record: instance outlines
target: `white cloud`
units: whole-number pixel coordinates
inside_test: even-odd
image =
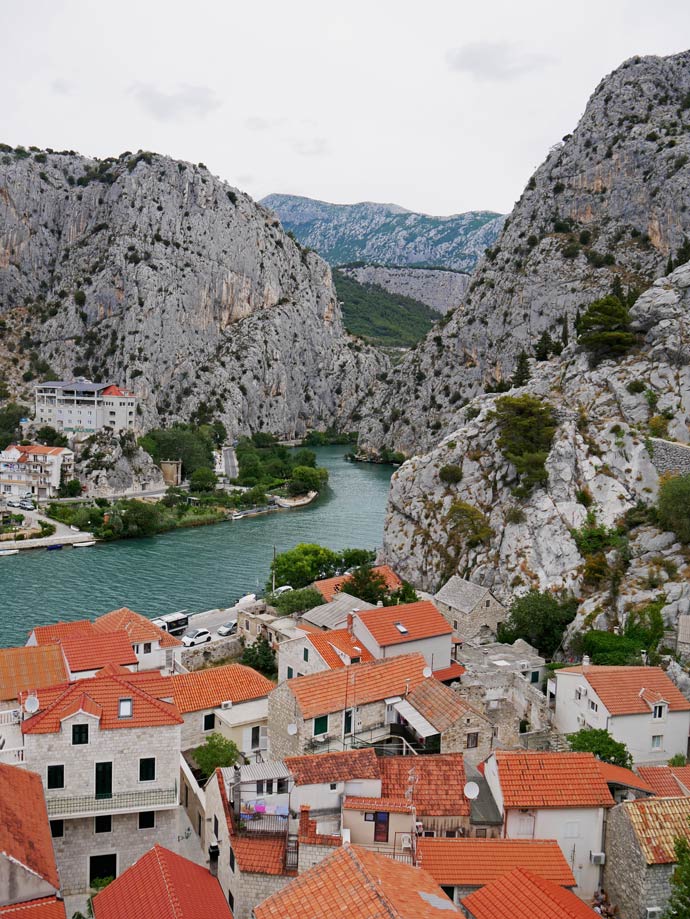
[[[71,95],[74,90],[74,85],[70,82],[61,78],[56,78],[50,82],[51,88],[56,94],[63,95]]]
[[[327,138],[319,136],[311,138],[303,138],[292,142],[292,147],[295,152],[302,156],[309,157],[320,157],[330,155],[331,151],[331,147]]]
[[[452,70],[468,73],[480,81],[505,81],[549,66],[554,63],[554,58],[549,54],[532,50],[520,44],[508,42],[477,41],[469,43],[448,51],[446,57],[448,65]]]
[[[149,83],[136,83],[131,87],[130,92],[147,112],[159,121],[170,121],[183,120],[187,118],[202,118],[221,106],[221,102],[214,90],[206,86],[182,84],[174,91],[166,92]]]

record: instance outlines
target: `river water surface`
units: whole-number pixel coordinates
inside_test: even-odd
[[[347,446],[316,448],[318,463],[329,470],[330,484],[316,502],[304,508],[203,527],[182,530],[150,538],[101,544],[89,549],[76,549],[24,551],[15,556],[0,558],[0,646],[23,644],[31,627],[55,621],[94,617],[124,605],[150,617],[184,608],[192,612],[231,605],[238,597],[266,584],[274,545],[279,553],[301,542],[314,542],[336,549],[348,547],[376,548],[381,545],[391,466],[346,463]]]

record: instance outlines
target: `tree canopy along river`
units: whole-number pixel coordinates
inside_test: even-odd
[[[376,548],[382,544],[384,515],[392,467],[345,462],[346,446],[316,447],[317,463],[329,470],[329,485],[314,503],[304,508],[173,532],[154,537],[100,544],[92,548],[22,551],[17,555],[0,558],[0,646],[23,644],[31,627],[52,622],[94,617],[124,605],[150,617],[182,609],[194,612],[232,605],[241,595],[266,586],[274,546],[279,553],[301,542],[315,542],[333,549],[349,547]]]

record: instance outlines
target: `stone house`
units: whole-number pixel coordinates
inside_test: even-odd
[[[281,616],[267,608],[265,604],[258,604],[254,606],[239,610],[237,635],[246,645],[250,645],[259,639],[264,639],[268,641],[273,650],[277,651],[282,642],[298,637],[301,633],[296,630],[296,620],[291,617]]]
[[[86,893],[94,879],[118,875],[158,842],[170,846],[176,844],[180,739],[182,718],[173,705],[146,691],[136,680],[138,675],[106,674],[37,692],[38,711],[23,720],[24,762],[42,775],[48,814],[64,895]]]
[[[562,733],[567,734],[588,728],[608,730],[615,740],[626,744],[635,764],[663,763],[676,754],[687,755],[690,729],[690,702],[659,667],[634,666],[630,667],[598,666],[584,664],[555,671],[555,701],[554,726]]]
[[[459,905],[466,896],[517,868],[524,868],[563,887],[570,888],[575,886],[575,878],[559,846],[554,840],[461,838],[429,838],[424,836],[417,839],[416,860],[437,882],[452,901]]]
[[[498,625],[507,618],[508,612],[504,605],[497,600],[488,588],[454,575],[435,595],[433,599],[436,605],[452,627],[454,635],[466,643],[482,644],[496,639]]]
[[[484,763],[484,775],[503,818],[503,836],[513,839],[556,839],[573,871],[579,897],[591,897],[600,884],[606,810],[614,806],[614,802],[594,756],[588,753],[570,753],[507,751],[494,751]]]
[[[518,639],[512,644],[488,642],[479,646],[465,645],[457,652],[457,658],[470,677],[483,677],[498,673],[516,673],[533,685],[539,688],[546,675],[545,659],[538,654],[537,650],[524,640]]]
[[[463,899],[462,904],[463,913],[469,919],[534,919],[597,919],[601,914],[590,907],[571,891],[536,873],[519,867],[493,880]]]
[[[0,764],[0,915],[11,915],[51,919],[65,919],[64,905],[59,899],[60,885],[41,779],[39,775],[19,767]]]
[[[678,837],[690,838],[690,797],[672,798],[650,798],[624,802],[613,808],[608,817],[606,837],[606,862],[604,870],[604,886],[621,919],[646,919],[653,916],[662,917],[671,891],[670,882],[675,866],[674,839]]]

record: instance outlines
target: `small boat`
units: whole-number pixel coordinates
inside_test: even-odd
[[[96,540],[87,540],[72,544],[74,548],[82,548],[94,546],[96,544]]]
[[[3,549],[1,550],[0,551],[0,556],[9,556],[18,554],[19,550],[17,549]]]
[[[54,550],[59,550],[63,548],[63,544],[53,544],[55,545],[50,545],[45,548],[49,551]]]

